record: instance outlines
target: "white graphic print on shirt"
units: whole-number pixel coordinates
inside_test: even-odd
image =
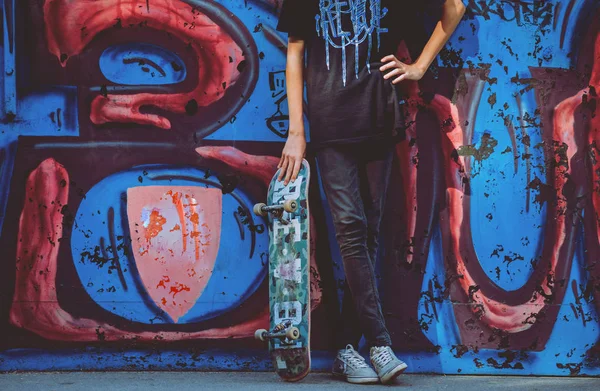
[[[343,81],[345,86],[347,77],[346,60],[347,48],[351,46],[355,47],[355,74],[358,79],[359,67],[359,45],[368,40],[368,51],[367,66],[370,73],[370,57],[374,35],[377,41],[378,50],[380,43],[380,34],[388,32],[388,29],[381,27],[381,20],[387,15],[387,8],[381,8],[381,0],[320,0],[320,14],[316,16],[316,26],[318,34],[326,41],[326,60],[328,69],[330,69],[329,59],[330,47],[342,50]],[[349,17],[353,28],[349,31],[344,30],[342,20]]]

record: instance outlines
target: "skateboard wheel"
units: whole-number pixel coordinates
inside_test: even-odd
[[[259,329],[255,331],[255,339],[259,340],[264,342],[265,340],[265,336],[268,332],[267,330],[263,329]]]
[[[296,200],[286,200],[283,205],[284,210],[289,213],[292,213],[296,211],[298,207],[298,202],[297,204]]]
[[[300,337],[300,333],[298,328],[296,327],[291,327],[291,328],[287,330],[286,335],[287,338],[291,340],[296,340]]]
[[[265,210],[264,212],[264,208],[266,208],[266,204],[262,203],[257,203],[256,205],[255,203],[253,210],[254,214],[260,216],[264,217],[268,214]]]

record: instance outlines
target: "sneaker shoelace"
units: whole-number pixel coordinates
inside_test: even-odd
[[[368,366],[365,361],[363,357],[355,351],[351,345],[347,345],[345,350],[342,353],[342,357],[346,360],[348,364],[354,368],[367,368]]]
[[[386,347],[378,347],[374,349],[374,353],[372,357],[373,362],[378,368],[382,368],[386,365],[393,360],[393,358],[388,348]]]

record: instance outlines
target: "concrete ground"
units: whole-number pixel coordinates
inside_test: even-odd
[[[229,372],[68,372],[54,373],[16,373],[0,374],[0,391],[57,391],[61,390],[106,391],[116,390],[125,391],[167,390],[171,391],[212,390],[224,391],[229,390],[309,390],[314,391],[321,390],[334,391],[339,390],[367,388],[382,388],[386,386],[376,385],[367,386],[353,385],[332,378],[329,374],[317,373],[312,374],[299,383],[283,383],[274,373],[255,372],[251,373]],[[596,391],[600,389],[600,378],[579,378],[464,376],[414,375],[403,375],[390,387],[402,390],[413,390],[426,391],[431,390],[484,391],[507,390],[513,391],[522,390],[535,390],[546,391],[559,390]]]

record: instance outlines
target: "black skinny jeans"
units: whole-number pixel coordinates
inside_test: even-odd
[[[336,238],[340,248],[346,277],[346,285],[342,307],[341,328],[337,344],[340,349],[351,343],[356,349],[363,333],[369,346],[391,346],[391,339],[384,320],[375,278],[375,264],[379,242],[379,233],[393,156],[393,147],[381,143],[364,142],[355,144],[330,146],[317,151],[317,161],[322,182],[334,223]]]

